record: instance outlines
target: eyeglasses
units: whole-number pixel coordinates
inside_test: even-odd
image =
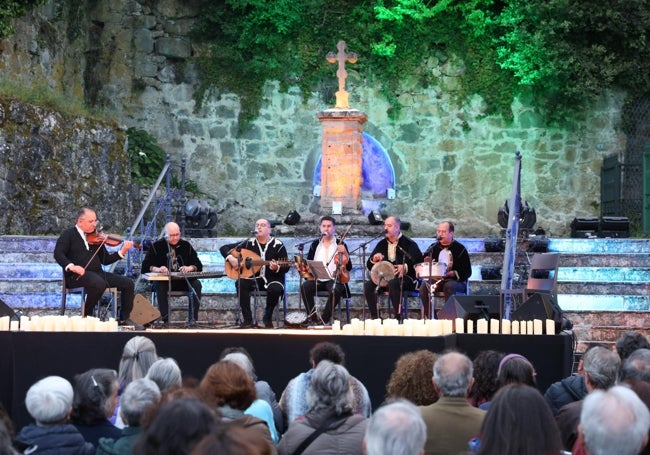
[[[168,235],[170,236],[168,237],[179,237],[182,235],[179,233],[173,233]]]
[[[94,220],[81,219],[79,220],[87,223],[90,224],[98,224],[99,222],[100,221],[96,219]]]

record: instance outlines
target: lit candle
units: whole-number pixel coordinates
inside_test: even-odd
[[[478,319],[477,322],[477,333],[480,334],[487,334],[488,332],[488,323],[486,320],[482,319]]]
[[[501,322],[501,333],[504,334],[511,334],[511,321],[506,319],[503,319]]]
[[[499,320],[497,319],[490,319],[490,333],[493,334],[498,334],[500,333],[499,326]]]
[[[542,320],[538,319],[534,319],[533,322],[533,333],[536,335],[542,335],[543,333],[543,327]]]
[[[454,325],[456,333],[464,333],[464,329],[463,318],[455,318],[454,323]]]
[[[551,319],[547,319],[546,322],[546,334],[549,335],[555,335],[555,321]]]
[[[517,320],[513,321],[512,320],[511,329],[511,333],[514,335],[519,335],[520,333],[520,321],[515,321]]]
[[[451,320],[442,320],[443,324],[443,335],[453,334],[453,321]]]
[[[529,335],[534,334],[534,328],[533,321],[526,321],[526,333]]]
[[[473,334],[474,332],[474,321],[470,319],[468,319],[467,322],[467,333]]]
[[[2,316],[4,317],[0,317],[0,330],[4,331],[8,331],[10,326],[10,317],[8,316]]]

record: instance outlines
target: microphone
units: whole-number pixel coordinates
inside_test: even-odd
[[[258,232],[257,230],[254,230],[250,232],[250,234],[255,236],[256,234],[257,236]]]
[[[321,238],[326,236],[329,234],[325,233],[321,233],[320,236]]]

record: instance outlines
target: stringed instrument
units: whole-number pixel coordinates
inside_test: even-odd
[[[262,260],[260,256],[251,250],[243,249],[238,252],[235,248],[228,253],[233,256],[240,259],[239,264],[240,262],[239,270],[227,261],[225,261],[225,272],[228,277],[235,280],[239,278],[250,278],[257,274],[261,268],[263,266],[271,264],[272,260]],[[274,260],[280,267],[291,265],[291,261],[284,259],[276,259]]]
[[[346,266],[349,260],[349,256],[346,254],[344,258],[344,253],[337,252],[333,258],[337,266],[335,273],[336,279],[338,283],[344,284],[348,283],[350,279],[350,273]],[[342,244],[345,238],[349,232],[352,226],[352,223],[346,231],[340,238],[338,244]]]

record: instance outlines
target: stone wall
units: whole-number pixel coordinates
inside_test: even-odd
[[[321,151],[321,126],[315,114],[328,107],[315,95],[304,102],[297,88],[281,93],[276,82],[268,82],[260,116],[239,134],[237,96],[219,92],[197,112],[193,94],[197,81],[191,57],[205,51],[188,39],[188,31],[199,13],[194,2],[165,0],[154,2],[117,0],[112,2],[51,2],[18,22],[16,35],[0,42],[0,78],[8,77],[26,84],[40,83],[104,109],[122,125],[142,128],[159,137],[159,144],[176,160],[187,158],[188,178],[198,183],[203,195],[219,213],[218,235],[232,235],[248,231],[255,217],[282,219],[290,210],[319,212],[319,201],[312,196],[312,176]],[[438,83],[423,89],[406,76],[398,94],[402,109],[398,119],[388,119],[388,104],[379,93],[379,88],[367,85],[348,65],[350,105],[369,116],[364,128],[385,146],[396,172],[396,198],[391,200],[381,198],[375,201],[384,213],[395,214],[412,223],[413,236],[434,235],[436,223],[444,218],[456,221],[458,236],[479,237],[498,232],[497,211],[511,193],[515,150],[522,153],[521,194],[536,211],[538,225],[554,236],[568,236],[570,221],[576,216],[597,216],[600,212],[600,166],[604,156],[622,153],[626,138],[617,130],[623,94],[607,94],[587,113],[588,121],[563,129],[546,128],[530,106],[520,100],[513,103],[514,122],[486,114],[486,106],[480,98],[459,106],[455,95],[463,65],[451,59],[443,64],[431,57],[429,66]],[[368,50],[353,49],[362,60]],[[334,36],[330,47],[334,50],[337,41],[345,36]],[[41,39],[45,30],[51,39]]]

